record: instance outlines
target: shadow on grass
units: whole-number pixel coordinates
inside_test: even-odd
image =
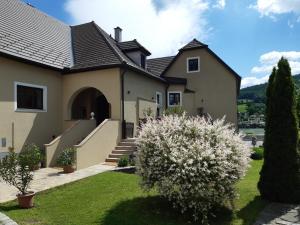
[[[250,225],[254,224],[260,213],[266,206],[269,203],[261,198],[260,196],[256,196],[253,200],[248,203],[245,207],[239,210],[236,214],[237,217],[242,220],[242,224],[245,225]]]
[[[6,212],[18,210],[23,210],[18,206],[17,202],[14,204],[13,205],[4,203],[0,205],[0,212],[4,212],[4,213]],[[10,201],[9,203],[11,203]]]
[[[173,208],[171,203],[165,199],[157,196],[150,196],[141,198],[143,197],[136,198],[119,203],[109,210],[106,213],[100,224],[107,225],[113,225],[117,224],[128,225],[197,225],[202,224],[198,221],[194,223],[193,218],[189,213],[181,214],[180,211]],[[225,225],[229,225],[232,219],[232,214],[230,210],[225,208],[219,208],[216,212],[216,218],[212,219],[211,224]]]

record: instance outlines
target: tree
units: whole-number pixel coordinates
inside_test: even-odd
[[[300,120],[300,90],[298,91],[297,100],[297,116],[299,122]],[[300,128],[300,123],[298,124],[299,126]]]
[[[296,96],[294,83],[291,74],[291,70],[288,61],[282,57],[278,63],[278,70],[274,69],[270,77],[267,91],[265,136],[264,147],[265,148],[264,155],[265,160],[260,174],[261,174],[258,185],[262,198],[272,201],[291,203],[300,203],[300,155],[298,147],[298,122],[296,108]]]

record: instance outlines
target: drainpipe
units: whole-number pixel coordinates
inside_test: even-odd
[[[122,115],[122,139],[125,139],[126,137],[126,123],[125,119],[124,104],[124,76],[127,71],[126,66],[122,67],[124,68],[121,74],[121,99]]]

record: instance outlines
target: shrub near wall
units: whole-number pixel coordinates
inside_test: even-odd
[[[236,182],[244,175],[249,163],[250,150],[244,144],[241,139],[230,126],[224,124],[224,119],[211,122],[199,117],[188,117],[185,114],[181,115],[175,115],[163,116],[161,120],[149,120],[143,125],[137,141],[138,145],[137,162],[137,171],[142,179],[141,186],[147,190],[156,187],[160,194],[173,202],[174,207],[180,208],[182,212],[191,211],[195,219],[201,219],[205,223],[213,207],[217,205],[222,205],[224,202],[232,200],[236,197],[235,186]]]

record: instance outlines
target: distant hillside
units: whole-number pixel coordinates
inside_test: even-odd
[[[267,86],[267,83],[263,83],[265,84],[256,85],[241,89],[240,92],[239,99],[249,99],[251,100],[260,102],[265,100],[265,94]],[[300,74],[293,76],[296,84],[297,88],[300,88]]]

